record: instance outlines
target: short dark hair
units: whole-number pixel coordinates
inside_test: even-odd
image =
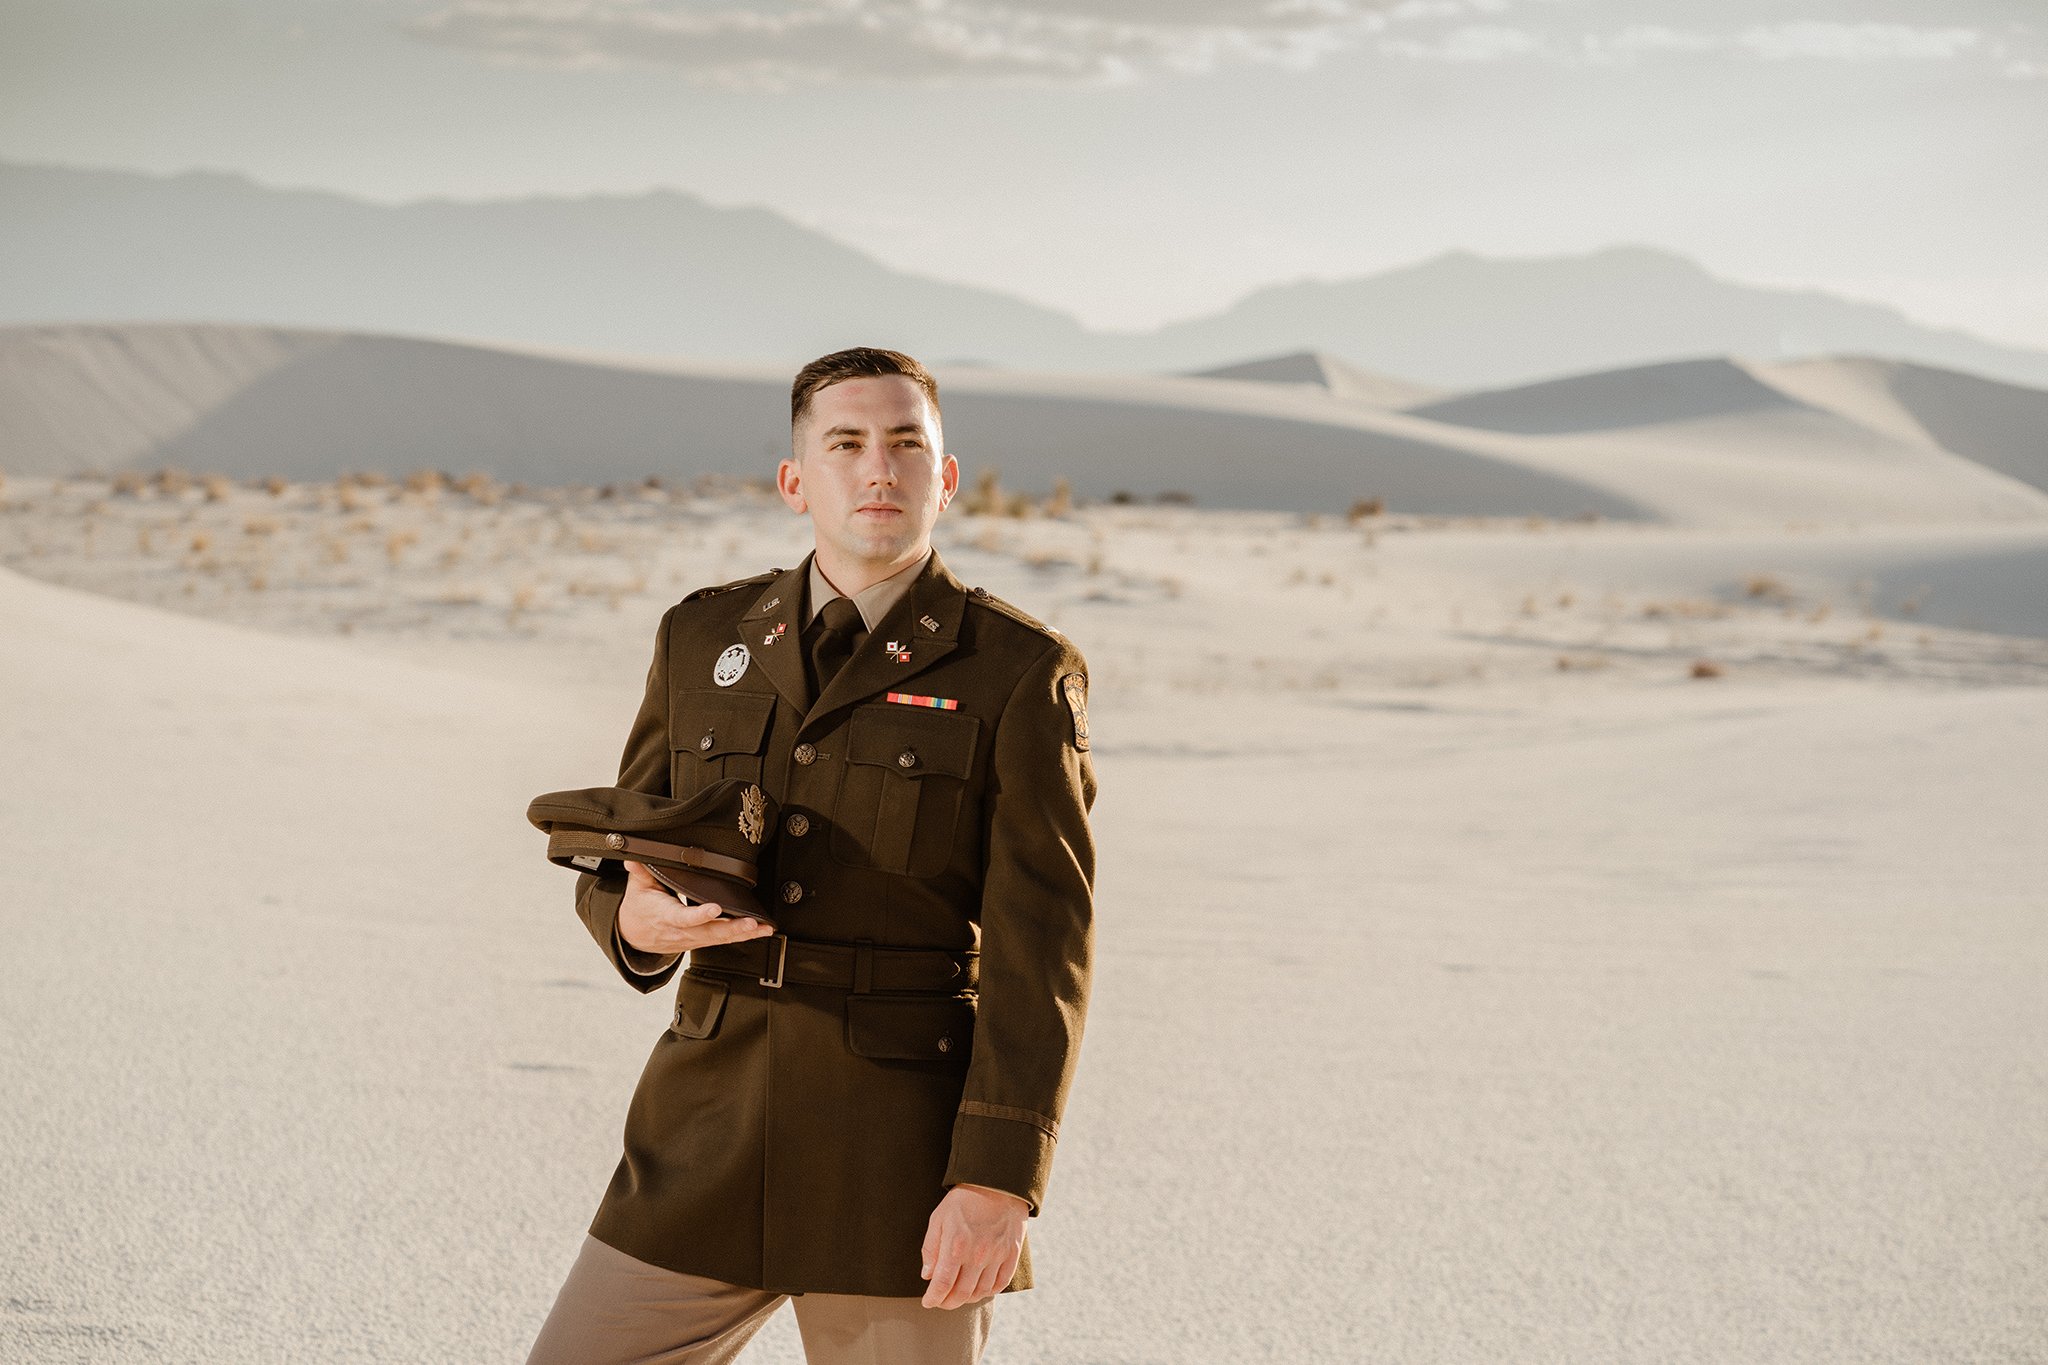
[[[796,375],[791,388],[791,423],[792,433],[805,415],[815,394],[830,385],[854,378],[898,375],[911,379],[923,390],[936,418],[941,414],[936,379],[921,363],[907,354],[882,348],[856,347],[828,354],[806,364]]]

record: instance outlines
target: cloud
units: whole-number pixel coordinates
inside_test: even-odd
[[[1005,0],[453,0],[402,25],[419,39],[499,60],[572,68],[648,64],[677,68],[698,81],[727,87],[773,89],[828,82],[1044,82],[1123,83],[1159,73],[1199,74],[1238,61],[1304,67],[1383,29],[1400,14],[1482,13],[1506,0]]]
[[[2015,79],[2048,76],[2048,42],[2034,24],[2014,22],[1919,24],[1903,21],[1796,19],[1718,26],[1705,22],[1686,27],[1635,23],[1611,27],[1572,22],[1528,23],[1515,27],[1462,22],[1428,35],[1388,34],[1378,39],[1374,48],[1385,55],[1413,60],[1458,63],[1540,60],[1569,65],[1617,66],[1674,54],[1709,54],[1772,62],[1811,61],[1841,63],[1913,62],[1969,62]],[[1552,0],[1551,13],[1563,7]],[[1583,16],[1587,6],[1573,6]]]

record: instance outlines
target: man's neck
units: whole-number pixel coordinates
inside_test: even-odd
[[[815,555],[817,566],[828,582],[844,596],[852,598],[874,584],[890,577],[922,559],[931,547],[926,541],[914,547],[901,556],[890,561],[845,560],[839,558],[822,543],[816,544]]]

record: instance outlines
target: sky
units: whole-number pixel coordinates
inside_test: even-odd
[[[946,0],[0,0],[0,159],[165,173],[204,168],[390,202],[683,189],[719,205],[764,204],[906,271],[1006,290],[1105,328],[1139,329],[1212,311],[1269,282],[1357,277],[1459,248],[1501,257],[1578,253],[1625,241],[1671,248],[1734,280],[1824,288],[2007,343],[2048,348],[2048,0]]]

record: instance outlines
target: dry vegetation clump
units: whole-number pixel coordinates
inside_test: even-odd
[[[495,506],[505,498],[505,490],[491,475],[480,471],[472,471],[453,483],[453,489],[467,497],[479,506]]]
[[[1042,509],[1044,515],[1055,518],[1068,516],[1074,507],[1070,482],[1063,476],[1055,477],[1052,491],[1045,500]]]
[[[113,495],[131,498],[138,498],[145,495],[150,488],[148,477],[138,471],[121,471],[114,476],[110,486],[110,491]]]
[[[221,474],[207,474],[200,477],[204,502],[213,503],[225,501],[233,492],[235,486],[232,480]]]
[[[993,465],[983,467],[977,476],[973,489],[960,500],[960,511],[967,516],[983,516],[997,514],[1003,507],[1005,495],[1000,482],[999,470]]]
[[[1690,666],[1689,675],[1696,679],[1708,679],[1722,677],[1725,671],[1722,665],[1713,660],[1705,658],[1696,658]]]
[[[1376,518],[1384,515],[1386,509],[1383,497],[1362,497],[1354,500],[1347,511],[1347,521],[1354,526],[1370,518]]]
[[[385,550],[387,558],[392,567],[397,568],[402,564],[405,551],[419,541],[419,532],[409,529],[390,532],[385,539]]]
[[[508,613],[508,626],[516,627],[522,614],[531,610],[538,604],[539,594],[537,586],[531,583],[522,583],[512,593]]]
[[[281,476],[272,475],[261,480],[258,485],[260,489],[275,498],[284,496],[289,490],[289,482]]]
[[[449,484],[448,476],[437,470],[424,469],[411,472],[404,479],[403,487],[405,492],[418,499],[432,502]]]
[[[1791,604],[1795,596],[1787,585],[1774,575],[1767,573],[1749,575],[1744,581],[1743,590],[1746,597],[1782,606]]]
[[[157,471],[153,478],[154,487],[160,495],[175,497],[180,496],[192,487],[192,479],[189,473],[177,467],[166,467]]]
[[[1669,603],[1656,602],[1646,603],[1642,609],[1642,616],[1648,619],[1680,618],[1691,619],[1722,619],[1732,614],[1732,608],[1723,603],[1698,599],[1681,599]]]
[[[282,524],[278,518],[269,516],[252,516],[245,518],[243,524],[244,534],[250,537],[267,537],[275,535],[281,528]]]

